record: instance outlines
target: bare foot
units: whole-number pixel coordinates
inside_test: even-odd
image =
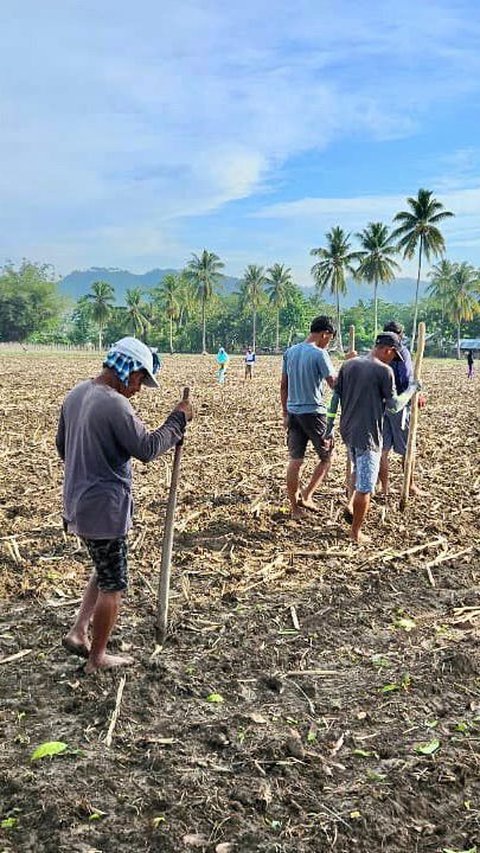
[[[305,492],[302,491],[299,498],[300,504],[303,507],[317,512],[321,509],[318,504],[314,501],[312,496],[308,497]]]
[[[295,520],[298,520],[304,518],[306,514],[306,511],[302,506],[298,505],[295,508],[291,507],[291,518]]]
[[[89,659],[85,666],[85,673],[90,674],[101,669],[109,669],[124,666],[132,665],[134,662],[134,658],[127,656],[120,656],[105,654],[101,660],[97,661]]]
[[[83,658],[88,658],[90,653],[90,645],[89,640],[78,635],[73,632],[69,632],[62,640],[62,647],[70,653]]]
[[[360,531],[355,534],[351,530],[350,534],[350,538],[354,544],[359,545],[366,545],[370,543],[371,537],[368,536]]]
[[[418,496],[423,494],[423,491],[414,483],[410,483],[410,487],[409,489],[410,495]]]

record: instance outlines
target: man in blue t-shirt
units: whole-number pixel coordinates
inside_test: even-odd
[[[327,346],[336,334],[331,318],[323,315],[313,319],[307,339],[289,349],[284,353],[281,386],[281,399],[284,423],[287,433],[287,443],[289,454],[289,461],[287,469],[287,491],[293,519],[301,517],[307,509],[319,509],[313,501],[313,494],[325,477],[331,465],[333,440],[325,439],[326,425],[326,407],[323,396],[325,382],[332,388],[335,382],[334,369],[327,351]],[[306,488],[299,489],[299,478],[308,441],[311,441],[320,459]]]

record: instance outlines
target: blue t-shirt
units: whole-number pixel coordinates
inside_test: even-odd
[[[404,361],[395,359],[390,365],[393,370],[395,378],[395,383],[396,391],[398,395],[404,392],[414,380],[414,373],[412,361],[410,353],[407,347],[402,344],[401,353],[403,360]]]
[[[293,414],[326,413],[326,406],[323,399],[324,381],[327,377],[334,376],[334,369],[327,351],[307,342],[303,342],[293,346],[286,351],[283,358],[283,373],[287,375],[288,383],[287,411]]]

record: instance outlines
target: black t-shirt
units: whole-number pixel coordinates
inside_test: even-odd
[[[394,376],[392,368],[371,356],[364,358],[356,358],[345,361],[339,372],[335,388],[339,395],[341,402],[340,430],[342,438],[346,444],[359,450],[379,450],[382,445],[383,422],[386,402],[396,398]]]

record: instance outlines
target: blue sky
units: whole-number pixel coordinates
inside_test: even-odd
[[[91,266],[119,266],[139,273],[156,266],[180,267],[204,246],[222,256],[228,273],[239,276],[247,263],[286,263],[302,285],[311,283],[309,249],[323,244],[325,231],[337,224],[354,233],[375,219],[387,222],[421,186],[428,187],[457,216],[444,225],[448,257],[480,265],[480,19],[477,0],[334,0],[222,2],[218,0],[114,0],[3,0],[0,42],[0,262],[29,258],[54,264],[59,274]],[[415,269],[412,263],[403,266],[406,275]]]

